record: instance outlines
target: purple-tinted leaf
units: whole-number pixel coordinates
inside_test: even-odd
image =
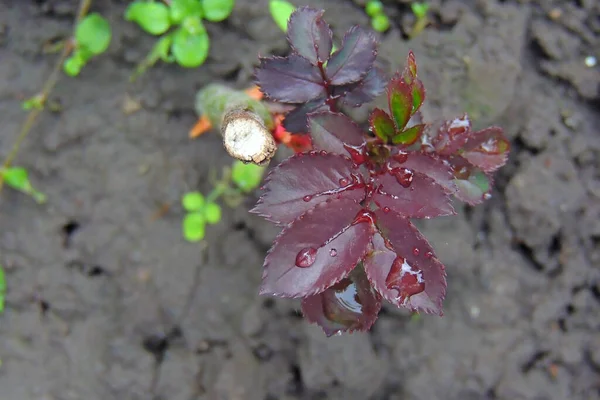
[[[325,89],[322,82],[322,78],[318,69],[311,65],[309,61],[302,57],[293,54],[285,58],[278,57],[262,58],[256,73],[257,83],[261,90],[268,98],[282,102],[297,103],[301,103],[310,101],[326,94]]]
[[[446,290],[445,268],[437,259],[430,245],[409,220],[393,213],[385,213],[380,210],[376,212],[380,234],[376,233],[372,239],[373,251],[364,258],[364,268],[372,285],[386,300],[399,307],[407,307],[414,310],[442,315],[442,304]]]
[[[284,297],[303,297],[320,293],[346,277],[364,255],[367,250],[372,234],[372,225],[368,223],[353,223],[355,217],[362,207],[351,199],[338,199],[321,203],[298,218],[281,232],[266,257],[260,293]]]
[[[374,291],[362,267],[356,267],[349,276],[319,294],[305,298],[302,302],[302,312],[309,322],[318,324],[328,337],[341,332],[367,331],[376,320],[381,307],[381,296]]]
[[[370,127],[372,131],[375,135],[381,139],[386,142],[392,138],[395,134],[395,127],[394,123],[388,114],[384,111],[376,107],[371,114],[369,121]]]
[[[410,49],[407,59],[406,65],[402,73],[402,77],[407,84],[411,85],[417,77],[417,69],[416,58],[413,51]]]
[[[375,38],[368,32],[359,27],[354,26],[345,34],[341,48],[333,54],[328,63],[326,69],[326,75],[332,85],[344,85],[356,82],[367,75],[375,60],[377,52],[377,47]]]
[[[402,166],[421,173],[431,178],[438,184],[444,188],[448,194],[456,193],[457,189],[454,179],[452,168],[449,162],[438,157],[432,154],[428,154],[420,152],[412,152],[406,153],[400,152],[392,157],[392,161],[390,163],[390,167],[397,168]]]
[[[332,33],[327,23],[322,18],[324,11],[306,7],[302,7],[293,12],[288,23],[288,39],[293,49],[301,56],[306,58],[315,66],[318,62],[326,62],[330,55],[332,47]]]
[[[396,75],[390,82],[388,86],[388,102],[391,113],[396,125],[397,130],[400,131],[404,129],[408,122],[412,113],[413,105],[412,89],[400,76]]]
[[[405,129],[405,130],[396,135],[392,139],[392,143],[398,145],[409,146],[417,142],[421,137],[425,128],[425,124],[417,124]]]
[[[472,138],[463,146],[464,151],[460,154],[470,163],[488,173],[495,171],[506,163],[510,146],[509,141],[504,137],[502,128],[497,127],[491,127],[474,133]]]
[[[455,183],[458,189],[459,190],[455,193],[455,197],[464,202],[470,205],[474,205],[479,204],[488,199],[491,198],[491,192],[493,184],[493,181],[491,176],[476,168],[470,168],[467,176],[460,176],[455,179]]]
[[[270,172],[265,181],[265,192],[251,212],[256,213],[275,223],[282,224],[287,224],[318,204],[335,197],[347,198],[360,202],[365,196],[365,189],[357,185],[356,170],[352,168],[352,162],[346,157],[340,155],[330,154],[321,155],[315,152],[305,154],[297,154],[283,162]]]
[[[303,104],[286,114],[283,124],[286,130],[291,133],[306,133],[309,131],[308,122],[308,114],[315,112],[329,110],[329,108],[325,102],[325,98],[319,98]]]
[[[308,115],[309,125],[314,150],[324,150],[328,152],[344,155],[348,153],[345,145],[356,147],[362,146],[365,142],[364,137],[361,130],[356,123],[349,118],[342,114],[325,111]]]
[[[364,79],[356,83],[347,85],[334,87],[334,95],[339,94],[343,103],[352,107],[358,107],[372,100],[377,96],[384,92],[386,85],[386,79],[384,73],[379,68],[373,67],[367,74]]]
[[[434,180],[423,174],[404,167],[400,167],[377,177],[375,182],[378,187],[373,199],[379,208],[393,212],[405,217],[412,218],[429,218],[447,215],[453,215],[455,212],[444,188],[434,182]]]
[[[439,129],[437,135],[433,140],[433,145],[439,155],[451,155],[456,153],[461,148],[462,148],[471,136],[471,122],[466,114],[461,117],[444,122]]]

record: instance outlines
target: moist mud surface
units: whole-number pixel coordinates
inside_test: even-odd
[[[591,400],[600,398],[600,132],[600,66],[585,66],[586,56],[600,57],[600,3],[592,0],[484,1],[430,0],[434,24],[410,41],[404,31],[412,24],[408,1],[385,2],[394,27],[382,36],[379,57],[390,71],[402,65],[409,49],[414,49],[427,90],[426,115],[431,118],[450,117],[466,110],[477,125],[501,124],[513,143],[509,164],[498,173],[493,198],[477,208],[462,207],[458,216],[421,224],[448,271],[448,290],[444,316],[412,316],[387,306],[371,332],[330,338],[300,318],[297,301],[258,297],[262,260],[278,229],[247,212],[255,198],[225,213],[222,223],[209,228],[206,248],[182,241],[180,195],[192,189],[208,192],[210,174],[230,162],[216,133],[190,141],[186,133],[196,120],[192,104],[196,90],[209,82],[222,81],[239,88],[250,86],[258,54],[286,54],[286,40],[268,15],[267,0],[239,0],[229,21],[208,26],[212,42],[209,60],[201,68],[190,70],[160,64],[130,85],[129,74],[152,46],[153,38],[121,19],[127,1],[94,1],[94,8],[110,19],[114,36],[109,52],[87,65],[77,79],[62,77],[52,96],[62,111],[44,113],[22,148],[16,163],[29,169],[33,183],[50,199],[44,206],[5,188],[0,203],[0,261],[6,270],[8,288],[6,310],[0,318],[0,398],[10,400],[163,400],[422,399]],[[45,42],[68,35],[78,3],[73,0],[0,0],[0,158],[5,158],[26,115],[19,103],[39,90],[57,57],[41,52]],[[337,38],[353,24],[369,24],[360,1],[296,1],[325,8]]]

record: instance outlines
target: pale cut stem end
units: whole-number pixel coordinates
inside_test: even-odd
[[[271,133],[266,127],[261,118],[255,113],[247,109],[239,108],[235,108],[225,113],[221,126],[221,132],[225,149],[233,157],[244,162],[250,162],[261,165],[268,163],[275,153],[277,148],[275,141]]]

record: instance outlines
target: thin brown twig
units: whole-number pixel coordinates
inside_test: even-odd
[[[64,62],[74,47],[70,44],[74,39],[75,31],[79,23],[87,13],[91,5],[92,0],[81,0],[79,6],[77,14],[70,39],[67,40],[67,44],[63,47],[62,51],[50,75],[43,85],[42,90],[37,96],[41,107],[37,107],[31,110],[26,118],[12,147],[2,166],[3,169],[9,168],[16,157],[20,147],[30,132],[37,119],[42,112],[50,94],[58,82],[62,68]],[[2,190],[4,179],[0,173],[0,194]]]

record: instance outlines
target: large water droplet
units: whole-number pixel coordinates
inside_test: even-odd
[[[350,155],[353,162],[359,165],[365,163],[368,159],[366,143],[360,146],[352,146],[344,143],[345,150],[346,149]]]
[[[315,261],[317,253],[317,249],[310,247],[306,247],[299,251],[296,257],[295,263],[296,267],[305,268],[309,267],[313,265]]]
[[[308,202],[312,200],[312,196],[310,195],[306,195],[303,197],[303,201]]]
[[[403,167],[399,167],[392,170],[392,173],[395,177],[399,184],[405,188],[408,188],[411,184],[413,180],[414,176],[414,175],[413,171],[407,168]]]
[[[331,257],[336,257],[337,255],[337,250],[335,248],[331,248],[329,253]]]
[[[398,291],[397,301],[402,304],[412,296],[424,291],[425,287],[425,283],[421,271],[407,263],[406,259],[402,257],[397,257],[392,264],[390,271],[385,282],[388,289]]]
[[[375,225],[375,221],[376,219],[374,213],[371,211],[366,209],[362,209],[362,210],[358,212],[354,219],[352,223],[353,225],[361,223],[368,223],[374,225]]]
[[[400,152],[392,157],[394,160],[401,164],[407,161],[408,155],[408,153],[402,152]]]
[[[323,309],[325,317],[330,321],[337,323],[349,328],[355,326],[359,322],[363,312],[363,307],[361,303],[356,285],[350,278],[345,278],[323,293]]]

